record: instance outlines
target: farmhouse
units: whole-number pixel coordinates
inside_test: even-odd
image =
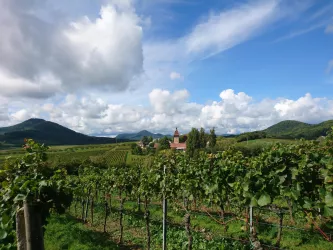
[[[186,142],[182,143],[179,142],[179,137],[180,137],[177,127],[174,133],[173,142],[170,143],[170,147],[171,149],[182,150],[186,150]]]

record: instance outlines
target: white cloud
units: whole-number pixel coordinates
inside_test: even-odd
[[[317,24],[315,24],[307,28],[301,30],[295,31],[289,34],[275,40],[275,42],[278,42],[294,38],[308,33],[318,29],[322,28],[327,25],[327,21],[322,22]]]
[[[296,19],[297,15],[308,9],[313,2],[311,1],[254,0],[242,4],[237,3],[226,9],[212,13],[207,18],[201,18],[199,22],[186,34],[179,38],[163,40],[152,40],[146,41],[143,47],[145,61],[144,63],[145,73],[150,82],[169,84],[166,80],[175,67],[183,72],[187,72],[189,64],[194,61],[204,59],[232,48],[258,36],[273,27],[278,21],[285,22]]]
[[[173,80],[183,79],[183,77],[180,73],[176,72],[171,72],[170,75],[170,79]]]
[[[38,118],[39,116],[39,111],[35,112],[31,112],[31,110],[23,109],[20,110],[12,114],[11,115],[11,119],[15,122],[20,122],[26,120],[30,118]]]
[[[146,40],[142,45],[143,31],[142,27],[149,26],[150,17],[138,15],[131,0],[108,0],[100,11],[100,15],[78,18],[68,17],[56,19],[57,14],[46,1],[39,0],[2,0],[2,7],[0,11],[0,28],[1,32],[0,45],[0,126],[7,125],[19,122],[31,117],[44,117],[81,132],[99,134],[132,131],[147,129],[157,132],[171,132],[176,126],[186,133],[192,127],[217,128],[218,133],[236,132],[261,129],[285,119],[294,119],[309,122],[316,122],[332,118],[332,101],[324,98],[314,98],[308,94],[296,100],[281,98],[273,100],[266,99],[257,101],[244,92],[235,93],[232,89],[223,90],[214,102],[206,105],[190,101],[189,91],[185,89],[173,91],[180,83],[172,80],[183,79],[183,75],[188,75],[187,69],[190,62],[225,51],[251,39],[268,29],[272,24],[288,15],[292,16],[305,9],[288,1],[270,0],[255,0],[213,13],[193,27],[190,32],[181,37],[168,40]],[[166,82],[169,90],[165,90]],[[134,106],[138,103],[145,105]],[[292,1],[300,3],[305,1]]]
[[[57,22],[43,18],[39,11],[39,7],[43,5],[43,11],[50,15],[55,11],[48,5],[35,0],[26,4],[21,0],[3,0],[0,12],[0,28],[1,32],[0,47],[0,78],[1,96],[24,96],[45,98],[50,96],[62,89],[75,92],[87,89],[104,90],[108,89],[122,91],[128,88],[131,84],[132,80],[140,76],[143,71],[142,29],[139,24],[141,21],[132,7],[130,1],[112,1],[107,5],[101,7],[100,16],[94,20],[84,17],[69,24],[57,21]]]
[[[27,79],[8,74],[0,69],[0,87],[1,91],[0,95],[4,96],[13,97],[20,97],[43,98],[47,98],[52,96],[56,93],[61,91],[61,84],[58,79],[57,79],[51,74],[46,73],[37,77],[32,80]]]
[[[187,90],[180,90],[173,93],[168,92],[170,91],[158,89],[154,89],[149,95],[150,102],[152,107],[154,111],[158,113],[173,114],[181,112],[182,107],[189,97],[189,94]]]
[[[308,93],[295,100],[283,98],[255,100],[244,92],[235,93],[232,89],[222,90],[218,98],[210,104],[202,104],[189,101],[190,93],[185,89],[172,92],[160,89],[154,89],[148,96],[151,105],[139,106],[107,103],[105,100],[88,97],[79,97],[75,95],[69,95],[63,100],[57,104],[49,103],[42,105],[35,105],[29,108],[24,107],[13,112],[7,111],[1,113],[10,119],[6,124],[16,123],[32,117],[43,117],[59,123],[80,132],[91,134],[107,134],[112,135],[122,132],[138,131],[144,129],[155,132],[171,133],[176,126],[184,133],[188,132],[192,127],[203,127],[207,129],[215,127],[218,133],[230,133],[260,130],[283,120],[296,120],[311,123],[318,123],[326,120],[333,119],[333,100],[325,98],[313,97]]]
[[[185,38],[186,47],[188,53],[195,53],[193,54],[203,53],[213,55],[233,47],[253,37],[265,27],[273,22],[279,12],[279,1],[275,0],[267,0],[265,1],[259,1],[243,4],[232,9],[215,14],[213,14],[205,21],[196,25],[191,33]]]
[[[316,20],[326,15],[331,15],[333,12],[333,4],[328,4],[312,14],[308,20],[309,22],[312,21]]]
[[[75,59],[80,63],[76,65],[77,71],[74,77],[76,85],[98,86],[107,87],[109,86],[117,90],[125,90],[134,77],[139,76],[142,72],[143,60],[141,38],[142,40],[142,28],[138,26],[139,20],[138,16],[128,7],[129,3],[124,5],[120,5],[121,12],[112,5],[103,6],[100,13],[101,17],[93,21],[86,17],[80,21],[71,23],[71,27],[64,32],[69,41],[69,47],[74,51]]]

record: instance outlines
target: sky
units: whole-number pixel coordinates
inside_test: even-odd
[[[1,5],[0,12],[0,127],[13,125],[31,118],[41,118],[55,122],[84,134],[107,136],[125,132],[137,132],[144,129],[154,132],[171,133],[177,127],[181,133],[187,133],[192,127],[210,129],[214,127],[218,134],[230,134],[263,129],[284,120],[295,120],[311,123],[318,123],[333,118],[333,1],[329,0],[108,0],[0,0]]]

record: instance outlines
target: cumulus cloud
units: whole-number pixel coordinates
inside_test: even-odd
[[[237,133],[264,129],[278,122],[285,120],[296,120],[311,123],[318,123],[326,120],[333,119],[333,100],[325,98],[315,97],[308,93],[295,100],[283,98],[256,100],[244,92],[236,93],[233,89],[222,90],[216,100],[209,104],[202,104],[189,101],[190,93],[185,89],[172,92],[161,89],[154,89],[148,96],[150,105],[144,106],[136,106],[108,103],[103,100],[90,97],[79,97],[75,95],[68,95],[59,104],[45,103],[44,105],[31,108],[23,108],[12,113],[7,113],[11,123],[19,122],[31,117],[37,117],[44,114],[44,118],[54,121],[80,132],[91,134],[113,135],[122,132],[130,132],[146,129],[155,132],[171,133],[176,126],[184,133],[188,132],[192,127],[203,127],[207,129],[215,127],[218,133]]]
[[[59,80],[50,74],[44,74],[37,77],[33,80],[26,79],[24,78],[11,75],[0,69],[0,87],[1,91],[0,95],[11,97],[27,97],[40,99],[51,97],[56,93],[61,91],[61,84]]]
[[[44,12],[53,13],[52,8],[45,3],[35,0],[24,1],[20,0],[3,0],[0,12],[0,28],[1,32],[0,47],[0,76],[2,80],[0,82],[1,94],[6,96],[23,95],[33,97],[48,97],[61,88],[72,91],[87,88],[110,89],[120,91],[127,89],[130,85],[131,81],[142,73],[143,69],[142,36],[142,29],[139,24],[140,20],[131,5],[130,1],[111,1],[108,5],[102,6],[99,17],[94,20],[84,17],[68,24],[54,21],[45,17],[38,11],[41,4]]]
[[[173,93],[168,92],[170,91],[158,89],[154,89],[149,95],[149,99],[151,104],[155,112],[159,113],[174,114],[178,112],[181,112],[182,105],[186,102],[189,97],[189,94],[187,90],[180,90]]]

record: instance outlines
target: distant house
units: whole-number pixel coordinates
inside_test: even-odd
[[[172,141],[170,144],[170,148],[173,149],[180,150],[184,150],[185,152],[186,148],[186,142],[182,143],[179,142],[179,139],[180,135],[177,128],[176,129],[174,133],[173,143]]]
[[[145,149],[145,146],[142,142],[142,141],[138,142],[137,145],[143,149],[144,147]]]

